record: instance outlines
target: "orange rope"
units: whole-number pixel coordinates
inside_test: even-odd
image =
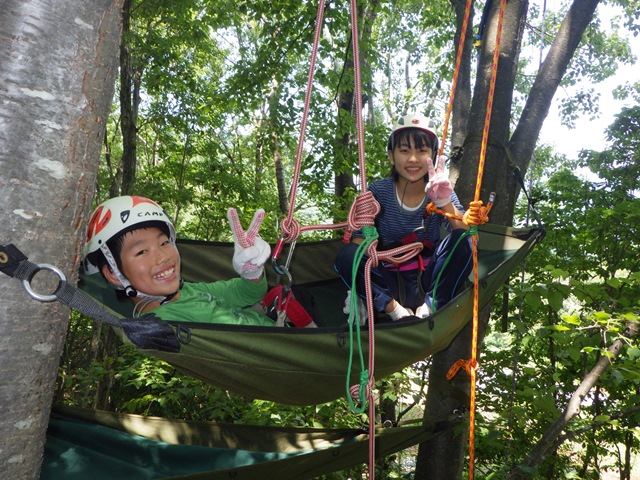
[[[488,215],[492,207],[495,194],[492,192],[490,200],[485,208],[482,201],[472,201],[467,211],[461,216],[446,212],[440,209],[432,202],[426,206],[426,210],[427,214],[439,214],[447,218],[458,220],[471,227],[483,224],[489,221]]]
[[[459,359],[451,368],[447,375],[447,379],[451,380],[462,367],[470,376],[470,406],[469,429],[469,480],[473,480],[475,464],[475,421],[476,399],[476,372],[478,367],[477,356],[479,321],[479,290],[478,267],[478,247],[477,228],[475,224],[470,223],[472,236],[472,251],[474,290],[473,300],[472,349],[470,360]],[[472,204],[474,212],[467,216],[467,221],[472,222],[480,221],[487,217],[489,208],[483,210],[480,194],[485,162],[495,87],[498,66],[503,19],[506,6],[506,0],[501,0],[498,19],[495,48],[493,54],[492,68],[481,148],[474,200]]]

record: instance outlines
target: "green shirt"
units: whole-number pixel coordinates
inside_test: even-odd
[[[178,299],[167,303],[151,311],[159,318],[168,321],[271,326],[275,326],[275,322],[263,314],[246,307],[256,304],[263,298],[267,290],[267,282],[264,275],[262,281],[254,282],[241,278],[237,278],[209,283],[195,283],[185,282],[182,288]]]

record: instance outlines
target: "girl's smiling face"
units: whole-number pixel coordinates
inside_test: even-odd
[[[175,245],[162,229],[156,227],[136,229],[124,235],[120,256],[123,274],[137,291],[154,296],[165,296],[170,295],[178,291],[180,284],[180,255]]]
[[[413,136],[406,136],[398,142],[393,151],[388,152],[389,158],[399,176],[399,180],[403,180],[407,182],[412,183],[425,179],[428,172],[427,160],[433,157],[433,153],[432,148],[428,145],[417,143]]]

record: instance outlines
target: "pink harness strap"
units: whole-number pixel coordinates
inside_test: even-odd
[[[400,272],[416,270],[417,269],[423,271],[429,263],[431,259],[429,258],[425,259],[419,255],[416,260],[411,261],[396,265],[392,263],[385,263],[384,267],[392,271],[400,271]]]

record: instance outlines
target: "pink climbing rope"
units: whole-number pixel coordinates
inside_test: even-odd
[[[367,191],[364,146],[364,132],[362,116],[362,103],[360,65],[360,55],[358,43],[357,8],[357,0],[350,0],[350,8],[352,24],[352,40],[354,63],[357,140],[361,192],[356,198],[350,210],[348,221],[343,223],[326,225],[315,225],[302,227],[294,220],[295,202],[301,168],[301,163],[314,74],[317,58],[318,47],[321,34],[325,0],[319,0],[310,65],[300,132],[289,201],[289,211],[281,225],[282,236],[274,249],[273,260],[277,259],[285,242],[294,242],[303,231],[346,228],[345,235],[350,237],[351,232],[375,224],[375,218],[380,210],[380,206],[371,193]],[[396,264],[406,261],[418,254],[422,248],[422,243],[409,244],[383,252],[377,252],[377,238],[367,248],[368,259],[365,265],[365,277],[367,308],[370,319],[374,319],[371,284],[371,269],[376,267],[380,261],[387,261]],[[369,430],[369,457],[368,478],[374,480],[375,474],[375,404],[372,393],[375,385],[375,322],[369,321],[368,378],[366,388],[366,397],[368,402]]]
[[[293,219],[295,201],[301,167],[301,161],[303,153],[304,139],[306,130],[313,80],[317,57],[319,42],[321,34],[325,4],[325,0],[319,0],[312,51],[308,75],[308,80],[305,95],[305,99],[297,150],[292,184],[290,188],[289,212],[283,221],[281,227],[283,236],[285,240],[290,241],[296,240],[302,230],[298,224]]]

